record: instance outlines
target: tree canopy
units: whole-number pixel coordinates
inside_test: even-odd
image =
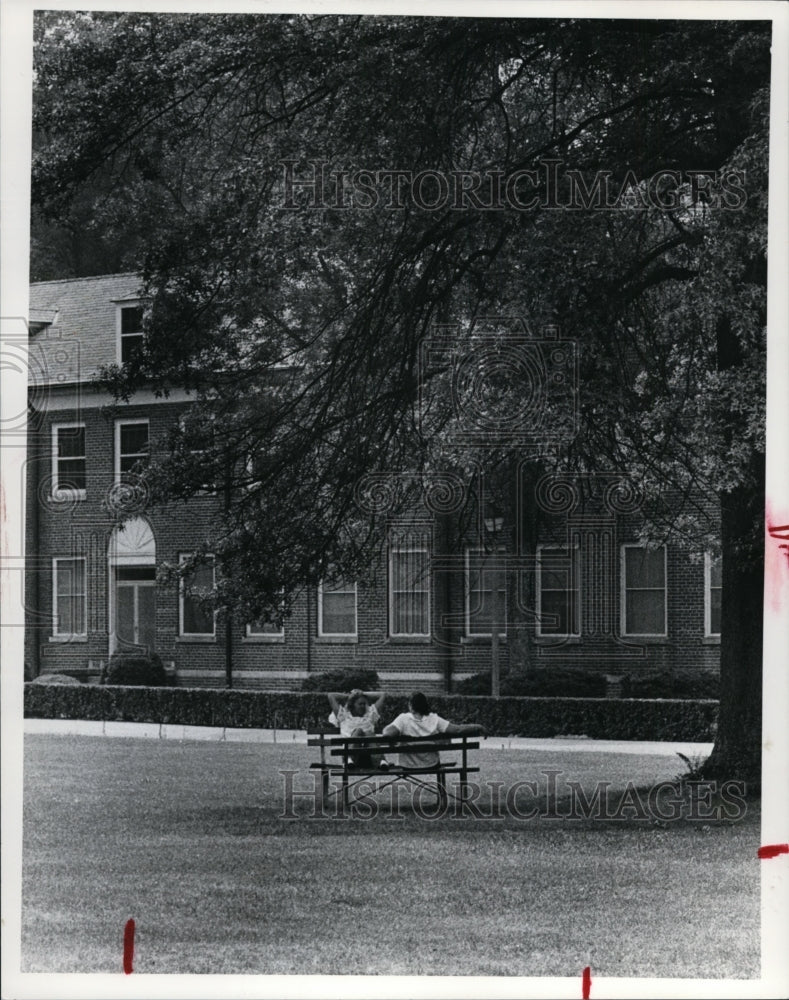
[[[730,601],[759,569],[763,480],[767,171],[770,24],[763,22],[458,18],[289,15],[37,14],[33,277],[124,268],[140,270],[148,297],[146,348],[132,364],[105,373],[106,384],[121,398],[145,382],[163,394],[177,384],[195,390],[196,414],[172,435],[170,456],[148,475],[152,503],[189,495],[209,481],[233,494],[213,547],[234,571],[223,599],[272,608],[282,587],[317,579],[329,564],[359,570],[367,563],[380,526],[359,508],[357,488],[366,475],[453,469],[461,475],[510,467],[514,449],[483,442],[470,449],[452,447],[447,365],[424,369],[425,344],[450,328],[462,357],[477,350],[489,317],[525,321],[538,336],[553,326],[576,347],[578,421],[573,434],[549,433],[568,401],[543,401],[547,439],[529,456],[540,469],[625,470],[644,487],[652,527],[699,549],[722,537]],[[503,368],[491,407],[505,408],[529,388],[517,366]],[[724,661],[744,650],[724,631]],[[758,676],[757,652],[747,657]]]

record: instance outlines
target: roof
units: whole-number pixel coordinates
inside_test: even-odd
[[[117,362],[116,347],[117,306],[125,301],[134,300],[140,293],[141,279],[137,273],[117,274],[56,280],[32,284],[30,288],[30,364],[31,380],[38,384],[60,384],[79,381],[90,381],[101,367]]]

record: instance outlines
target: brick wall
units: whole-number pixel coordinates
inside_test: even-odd
[[[114,480],[114,419],[148,419],[153,450],[186,404],[164,401],[124,404],[120,414],[105,412],[95,389],[85,383],[78,392],[67,383],[115,360],[116,300],[134,295],[138,284],[135,275],[117,275],[75,282],[48,282],[34,287],[30,301],[36,308],[58,310],[57,326],[34,337],[50,380],[44,390],[31,395],[41,410],[31,419],[27,471],[27,552],[26,601],[27,605],[26,676],[63,671],[96,678],[109,653],[111,596],[108,546],[115,522],[108,500]],[[609,674],[684,667],[713,668],[720,662],[717,641],[704,638],[704,562],[672,546],[666,551],[668,635],[646,639],[621,638],[620,546],[638,539],[639,517],[633,513],[613,518],[601,500],[587,499],[564,515],[548,508],[540,509],[540,538],[557,545],[573,538],[580,545],[581,637],[562,641],[536,635],[533,611],[534,567],[528,564],[510,570],[507,591],[507,638],[500,643],[501,672],[537,665],[585,665]],[[389,691],[443,691],[449,674],[455,679],[490,668],[490,638],[467,636],[464,545],[453,541],[448,520],[435,517],[429,527],[433,551],[444,560],[431,579],[431,638],[390,638],[387,560],[384,551],[374,585],[358,588],[358,636],[350,640],[318,636],[316,591],[310,588],[297,597],[282,639],[247,637],[244,622],[233,622],[231,635],[233,684],[242,688],[297,688],[308,673],[348,667],[375,668]],[[156,585],[156,646],[164,662],[174,666],[177,683],[190,686],[220,686],[225,684],[227,626],[218,620],[213,638],[180,638],[178,587]],[[156,564],[177,563],[179,555],[211,542],[219,509],[215,497],[201,496],[146,513],[156,542]],[[64,642],[53,637],[53,558],[80,556],[87,560],[88,636]],[[87,482],[85,499],[53,498],[51,486],[52,423],[84,422],[86,428]],[[539,498],[529,493],[526,502],[536,505]]]

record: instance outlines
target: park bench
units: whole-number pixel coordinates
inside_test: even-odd
[[[444,804],[450,798],[461,802],[468,794],[468,774],[479,771],[479,767],[469,765],[469,752],[479,749],[478,737],[466,735],[437,734],[423,737],[389,736],[347,737],[331,732],[313,730],[308,733],[308,745],[320,748],[320,760],[311,764],[311,768],[320,772],[324,805],[333,796],[341,795],[344,807],[349,804],[351,790],[361,782],[370,779],[377,779],[376,792],[390,784],[402,781],[433,790]],[[454,760],[439,760],[439,764],[423,767],[403,767],[395,762],[395,754],[454,753]],[[392,762],[390,767],[385,769],[372,764],[366,767],[351,759],[361,753],[385,757]],[[448,790],[446,778],[449,774],[458,774],[457,791]],[[332,787],[331,778],[339,778],[339,786]],[[425,778],[435,778],[435,783],[428,783]],[[366,799],[370,792],[357,797]]]

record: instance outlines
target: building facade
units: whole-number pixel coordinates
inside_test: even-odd
[[[176,685],[232,686],[280,689],[297,688],[310,673],[347,668],[375,669],[388,690],[446,691],[464,677],[488,669],[495,654],[503,671],[530,665],[584,666],[615,675],[655,669],[716,668],[720,658],[720,568],[708,553],[691,554],[669,545],[648,548],[638,543],[639,499],[631,484],[615,476],[596,476],[582,484],[566,476],[519,491],[524,503],[537,505],[542,522],[538,540],[526,547],[501,525],[480,519],[480,535],[461,545],[447,543],[446,519],[453,516],[452,490],[440,482],[412,518],[394,520],[372,582],[330,581],[294,596],[292,612],[282,625],[235,621],[229,626],[199,599],[213,584],[216,566],[204,564],[186,582],[163,583],[159,571],[164,564],[176,565],[211,540],[221,500],[209,493],[150,510],[135,485],[135,469],[155,457],[168,431],[191,404],[187,392],[174,392],[165,400],[142,389],[128,402],[113,406],[94,381],[101,367],[126,361],[143,339],[138,276],[123,274],[35,284],[31,287],[26,553],[26,678],[60,672],[97,682],[113,651],[155,650]]]

